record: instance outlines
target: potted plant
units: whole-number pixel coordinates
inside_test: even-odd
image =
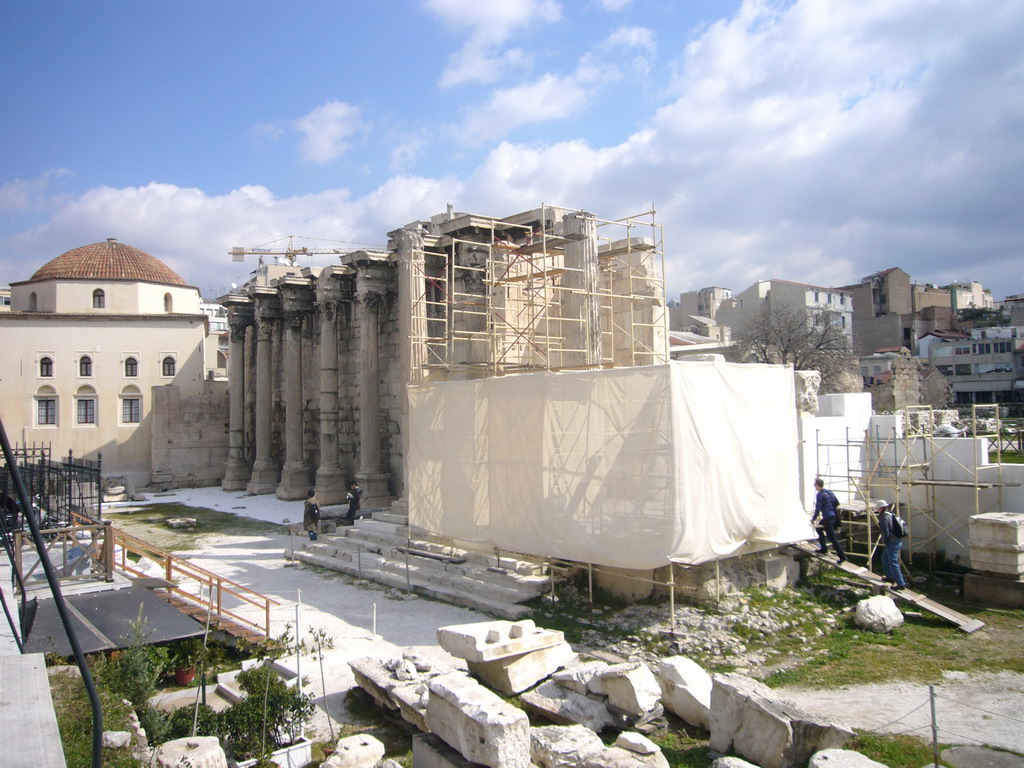
[[[259,761],[270,758],[277,765],[301,766],[311,759],[310,743],[303,733],[303,724],[313,713],[312,697],[288,686],[269,666],[262,665],[242,672],[238,677],[238,683],[247,696],[222,714],[226,743],[240,766],[259,765]],[[297,750],[299,754],[287,754]]]
[[[202,639],[193,637],[180,640],[171,646],[170,661],[170,666],[174,673],[175,682],[179,685],[187,685],[193,682],[195,677],[197,664],[201,661],[204,653]]]

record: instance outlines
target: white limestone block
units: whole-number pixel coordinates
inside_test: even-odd
[[[656,677],[645,664],[638,662],[632,662],[611,666],[599,675],[608,695],[608,705],[631,716],[641,717],[657,708],[661,698],[661,689]]]
[[[577,655],[565,641],[550,647],[488,662],[467,662],[470,674],[477,678],[489,687],[505,695],[513,695],[524,691],[575,659]]]
[[[104,749],[113,749],[124,748],[130,745],[131,739],[131,731],[104,731],[102,735],[102,745]]]
[[[560,726],[556,725],[530,728],[531,756],[533,763],[541,768],[577,768],[587,754],[604,748],[603,742],[595,732],[582,725]]]
[[[423,732],[429,731],[426,721],[426,709],[429,698],[429,689],[424,682],[417,682],[409,685],[399,686],[391,690],[391,699],[396,705],[403,719],[414,725]]]
[[[711,768],[759,768],[759,767],[738,757],[728,756],[724,756],[716,759],[712,764]]]
[[[594,731],[599,732],[614,725],[615,721],[604,704],[562,687],[550,680],[520,695],[520,699],[525,706],[555,723],[564,725],[581,724]]]
[[[336,745],[335,753],[322,763],[323,768],[373,768],[385,756],[385,748],[382,742],[368,734],[358,734],[352,736],[339,739]]]
[[[227,768],[227,759],[217,737],[206,737],[199,736],[183,738],[166,742],[157,749],[155,757],[155,765],[159,768],[176,768],[180,765],[188,765],[192,768]]]
[[[656,753],[644,755],[617,746],[613,746],[587,755],[581,764],[579,768],[669,768],[669,763],[660,750]]]
[[[469,760],[496,768],[528,768],[530,761],[529,722],[525,712],[512,706],[468,676],[459,671],[431,679],[429,683],[430,694],[426,712],[427,726],[436,734]]]
[[[888,768],[885,765],[871,759],[855,751],[843,749],[827,749],[815,753],[811,758],[808,764],[808,768]]]
[[[665,707],[686,722],[705,730],[709,729],[712,682],[711,676],[697,663],[685,657],[676,656],[664,659],[660,662],[657,675],[662,694],[662,702]]]
[[[619,734],[614,745],[642,755],[650,755],[661,751],[661,748],[649,739],[641,734],[634,732],[624,732]]]
[[[713,751],[725,754],[732,752],[763,768],[790,768],[806,763],[812,754],[822,749],[843,746],[853,735],[852,730],[833,720],[808,714],[776,696],[774,692],[761,683],[738,674],[719,674],[714,676],[711,700],[710,735],[709,747]]]
[[[532,620],[523,620],[518,622],[496,621],[447,626],[437,629],[438,644],[451,655],[473,662],[486,662],[545,648],[564,642],[563,632],[537,628]]]
[[[566,668],[552,675],[552,680],[561,686],[582,695],[593,694],[607,696],[607,691],[599,675],[611,666],[603,661],[590,661],[567,665]]]
[[[856,625],[863,629],[878,633],[887,633],[904,624],[904,618],[892,598],[884,595],[877,595],[858,602],[854,618]]]

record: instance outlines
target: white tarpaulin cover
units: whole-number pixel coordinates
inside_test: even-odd
[[[410,386],[410,443],[406,476],[411,525],[485,547],[631,569],[653,569],[672,561],[695,564],[739,553],[747,544],[788,543],[810,538],[811,531],[798,496],[797,433],[793,370],[789,367],[693,361],[653,366],[566,373],[538,373]]]

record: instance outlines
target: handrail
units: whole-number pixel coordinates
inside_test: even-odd
[[[45,573],[52,593],[53,600],[77,664],[90,701],[93,725],[92,740],[92,768],[102,768],[102,744],[103,722],[102,706],[83,652],[73,625],[70,613],[64,600],[59,580],[48,557],[43,553],[45,548],[37,519],[28,499],[28,495],[19,469],[12,459],[13,455],[2,420],[0,420],[0,444],[20,501]]]
[[[61,579],[65,581],[92,578],[92,573],[79,576],[68,575],[77,565],[88,558],[91,562],[101,565],[106,582],[112,580],[112,569],[110,551],[109,523],[74,524],[70,526],[42,529],[42,534],[49,539],[44,546],[47,556],[58,544],[61,554]],[[30,579],[37,568],[41,567],[41,559],[35,562],[26,573],[23,566],[22,553],[24,549],[23,541],[26,535],[24,531],[14,531],[14,568],[22,583],[22,591],[26,590],[24,584]],[[83,551],[75,560],[69,563],[67,557],[69,545],[82,546]],[[91,541],[84,547],[77,534],[84,531],[92,533]]]
[[[168,588],[170,592],[205,607],[210,607],[216,616],[226,617],[261,632],[267,639],[271,639],[270,624],[270,607],[278,602],[245,586],[192,563],[186,559],[154,546],[143,540],[112,526],[114,544],[120,547],[120,555],[114,565],[123,572],[139,576],[147,575],[132,565],[126,556],[130,553],[156,562],[163,568],[166,581],[173,582],[176,574],[187,578],[207,589],[208,599],[202,597],[203,591],[201,587],[198,595],[176,586]],[[224,607],[224,596],[229,596],[262,609],[265,622],[261,625]]]

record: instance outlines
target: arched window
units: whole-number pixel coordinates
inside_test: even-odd
[[[167,314],[173,312],[173,299],[170,293],[164,293],[164,310]]]
[[[39,359],[39,377],[52,378],[53,376],[53,360],[49,356],[45,356]]]
[[[37,295],[34,291],[29,294],[28,311],[37,311]]]
[[[79,373],[80,377],[91,377],[93,372],[93,364],[90,356],[81,356],[79,363]]]
[[[121,402],[121,424],[126,425],[137,424],[141,422],[141,394],[138,388],[133,386],[127,386],[122,391],[120,396]]]
[[[124,362],[124,376],[127,377],[134,378],[138,376],[138,360],[134,357],[127,357]]]
[[[162,375],[166,377],[171,377],[175,375],[176,371],[176,360],[171,356],[166,356],[162,361]]]
[[[36,422],[37,426],[57,426],[58,401],[56,392],[52,387],[46,386],[40,387],[35,397],[36,411]]]
[[[82,386],[75,395],[76,405],[75,411],[76,415],[76,424],[83,425],[95,425],[97,422],[97,402],[95,390],[91,387],[87,386]]]
[[[101,289],[96,289],[93,293],[93,308],[101,309],[105,307],[105,292]]]

